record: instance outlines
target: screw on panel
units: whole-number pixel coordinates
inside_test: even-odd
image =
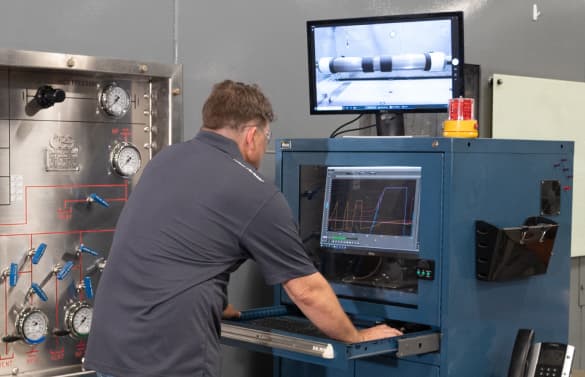
[[[435,139],[432,143],[432,147],[435,148],[437,148],[439,146],[439,142],[436,140]]]
[[[179,88],[175,88],[172,90],[172,94],[175,96],[176,96],[181,94],[181,89]]]
[[[149,126],[145,126],[144,128],[144,132],[147,133],[150,131],[150,127]]]
[[[538,6],[537,4],[533,4],[532,11],[532,21],[537,21],[541,14],[541,13],[538,8]]]
[[[11,372],[12,375],[15,376],[19,374],[19,368],[13,368]]]
[[[144,112],[143,112],[145,116],[149,116],[150,114],[149,110],[144,110]]]
[[[146,73],[148,70],[148,66],[145,64],[140,64],[139,67],[139,71],[142,73]]]
[[[145,143],[144,146],[145,149],[150,149],[151,148],[151,144],[149,143]]]
[[[67,61],[66,63],[68,67],[72,68],[73,67],[76,65],[76,60],[72,57],[70,57]]]

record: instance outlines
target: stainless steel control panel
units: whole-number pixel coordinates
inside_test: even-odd
[[[81,364],[91,323],[93,298],[102,269],[107,268],[108,252],[118,217],[145,165],[164,146],[179,140],[181,128],[181,66],[154,64],[84,56],[0,49],[0,376],[51,376],[82,373]]]

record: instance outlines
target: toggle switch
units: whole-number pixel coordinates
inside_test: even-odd
[[[69,261],[64,264],[64,266],[57,272],[56,276],[58,280],[63,280],[70,272],[74,265],[75,264],[71,261]]]
[[[37,295],[41,300],[46,302],[48,300],[48,296],[47,295],[38,283],[32,283],[31,285],[31,289],[34,294],[38,294]]]
[[[41,243],[34,252],[34,253],[31,259],[33,264],[38,264],[40,260],[44,254],[45,251],[47,246],[45,243]]]
[[[99,271],[100,272],[102,272],[106,265],[106,259],[102,257],[98,259],[91,265],[86,269],[86,274],[88,275],[92,275]]]
[[[85,295],[87,299],[92,299],[94,295],[91,277],[87,276],[83,278],[83,286],[85,291]]]
[[[95,202],[106,208],[110,208],[110,204],[104,199],[95,193],[91,193],[86,199],[88,203],[91,203]]]
[[[83,252],[94,256],[97,257],[99,256],[99,253],[96,251],[88,247],[83,244],[81,244],[78,248],[78,254]]]
[[[11,287],[15,287],[17,283],[18,279],[19,268],[17,263],[11,263],[10,267],[9,278],[9,284]]]

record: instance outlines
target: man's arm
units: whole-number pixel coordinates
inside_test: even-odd
[[[348,343],[354,343],[402,335],[400,331],[386,325],[380,325],[358,331],[343,310],[337,298],[330,285],[319,272],[309,275],[289,280],[283,284],[285,290],[289,296],[311,322],[324,333],[330,337]]]

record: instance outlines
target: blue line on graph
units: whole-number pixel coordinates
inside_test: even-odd
[[[377,219],[379,212],[380,206],[386,191],[389,190],[405,190],[404,211],[404,215],[403,219],[406,219],[407,214],[406,209],[408,201],[408,188],[404,186],[401,187],[385,187],[379,197],[376,206],[375,211],[369,232],[371,235],[373,231],[376,224]],[[407,222],[403,221],[403,236],[405,233],[406,227],[406,223]]]

